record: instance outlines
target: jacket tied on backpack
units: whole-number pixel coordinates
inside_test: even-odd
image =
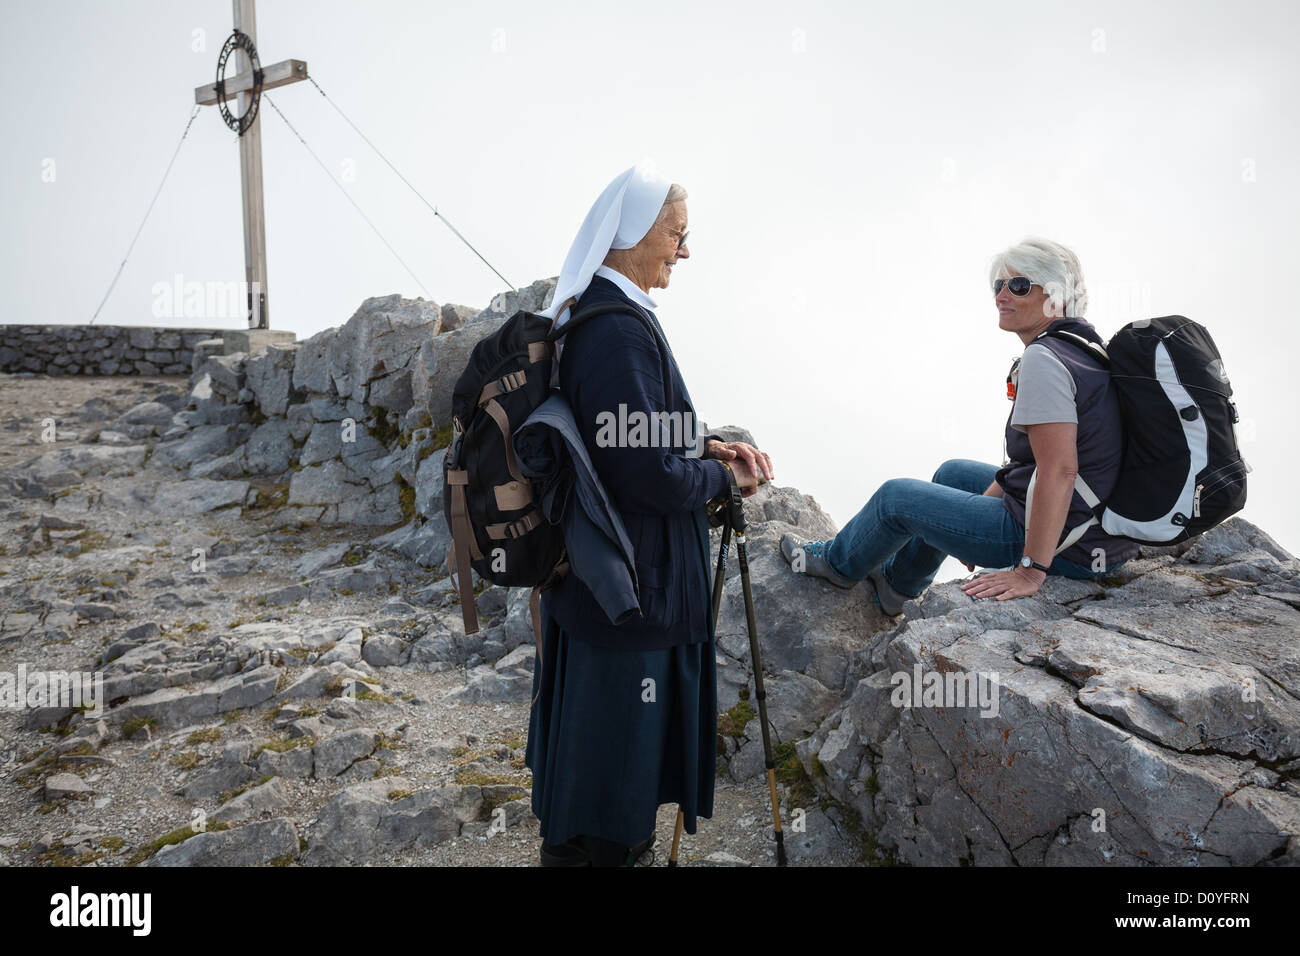
[[[562,527],[571,572],[584,582],[610,621],[618,625],[640,614],[635,565],[635,553],[622,520],[595,471],[568,402],[561,394],[554,394],[539,406],[514,433],[515,452],[522,472],[532,481],[533,498],[546,520]]]

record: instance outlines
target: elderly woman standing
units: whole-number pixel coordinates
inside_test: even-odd
[[[752,446],[709,436],[701,455],[695,454],[694,407],[656,315],[650,289],[668,287],[673,267],[688,257],[686,191],[640,164],[616,177],[593,205],[568,254],[548,315],[562,327],[570,315],[599,302],[618,301],[643,314],[608,313],[581,325],[563,339],[558,379],[598,476],[620,514],[635,553],[640,615],[617,626],[608,619],[588,588],[572,573],[542,597],[545,631],[536,666],[526,761],[533,773],[532,808],[541,823],[543,865],[633,865],[652,844],[658,806],[679,803],[687,833],[695,833],[696,816],[711,817],[716,759],[716,684],[706,503],[730,488],[729,468],[750,495],[760,473],[772,478],[770,459]],[[678,444],[611,441],[598,422],[621,413],[627,417],[668,412],[691,425],[669,436]]]
[[[1080,535],[1075,531],[1092,515],[1087,502],[1075,491],[1078,476],[1104,501],[1116,484],[1121,463],[1122,433],[1118,400],[1107,370],[1082,347],[1045,334],[1059,329],[1104,345],[1093,326],[1082,318],[1087,306],[1082,274],[1076,254],[1055,242],[1028,238],[994,258],[989,275],[1000,328],[1016,335],[1025,347],[1008,378],[1008,397],[1014,401],[1005,429],[1007,461],[1001,467],[968,460],[948,460],[936,471],[931,482],[909,479],[888,480],[850,522],[830,541],[808,541],[786,534],[780,547],[792,567],[847,588],[866,578],[872,582],[880,608],[891,616],[901,613],[903,601],[919,596],[933,579],[947,554],[968,565],[1006,569],[962,583],[962,590],[973,597],[1013,598],[1035,594],[1049,573],[1078,578],[1103,576],[1137,553],[1136,543],[1108,535],[1095,523]]]

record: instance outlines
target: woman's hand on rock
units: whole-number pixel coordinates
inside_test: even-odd
[[[1038,591],[1046,577],[1044,573],[1035,569],[1017,568],[1013,570],[988,573],[960,585],[962,591],[972,598],[994,597],[999,600],[1031,596]]]

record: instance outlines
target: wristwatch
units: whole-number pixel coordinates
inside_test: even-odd
[[[1043,572],[1046,574],[1050,573],[1049,568],[1035,562],[1027,555],[1023,555],[1019,563],[1020,567],[1027,569],[1032,568]]]

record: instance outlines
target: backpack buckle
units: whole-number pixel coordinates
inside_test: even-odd
[[[448,449],[447,459],[448,467],[456,467],[458,462],[460,446],[463,436],[463,430],[457,416],[453,416],[452,424],[453,430],[453,436],[452,441]]]

